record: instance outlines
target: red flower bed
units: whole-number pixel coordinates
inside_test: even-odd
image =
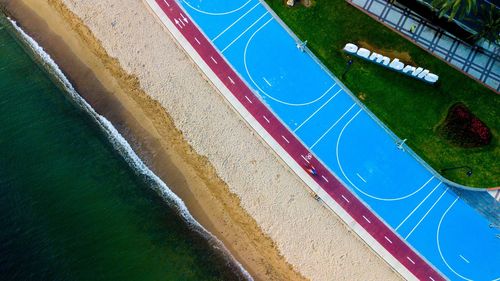
[[[456,145],[463,147],[479,147],[487,145],[491,142],[491,133],[488,127],[483,122],[470,112],[470,111],[465,105],[458,103],[451,107],[444,122],[440,127],[440,130],[444,137]]]

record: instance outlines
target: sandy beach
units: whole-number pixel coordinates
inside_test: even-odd
[[[234,256],[256,280],[401,280],[399,276],[331,211],[324,207],[312,197],[304,183],[286,167],[273,152],[231,107],[203,75],[141,0],[0,0],[7,10],[31,36],[35,38],[57,62],[82,96],[101,114],[110,120],[152,170],[184,201],[195,218],[206,228],[220,239]]]

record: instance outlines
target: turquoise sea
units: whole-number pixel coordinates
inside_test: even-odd
[[[245,274],[232,258],[219,249],[221,245],[193,220],[183,205],[154,174],[147,169],[109,123],[99,116],[80,99],[46,56],[36,46],[25,37],[0,14],[0,280],[234,280],[245,279]]]

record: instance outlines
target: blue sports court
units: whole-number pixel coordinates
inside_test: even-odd
[[[259,0],[178,0],[180,4],[255,93],[298,138],[349,188],[418,252],[450,280],[500,280],[500,230],[490,226],[488,221],[459,198],[443,183],[403,149],[398,148],[398,139],[384,129],[366,110],[359,101],[353,98],[312,56],[298,48],[297,41]]]

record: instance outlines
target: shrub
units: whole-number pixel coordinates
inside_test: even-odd
[[[492,136],[489,127],[473,114],[470,111],[463,103],[457,103],[450,108],[447,116],[443,123],[440,126],[440,131],[444,138],[456,145],[464,148],[479,147],[488,145],[491,141]]]

